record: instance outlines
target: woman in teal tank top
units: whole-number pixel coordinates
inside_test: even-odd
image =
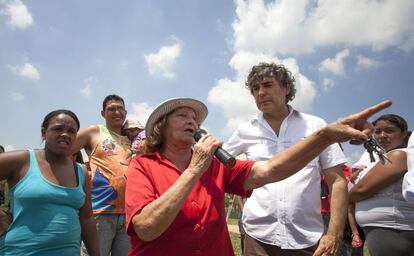
[[[99,255],[98,243],[97,239],[95,221],[92,214],[91,205],[89,175],[79,164],[75,164],[70,155],[70,150],[75,140],[79,126],[79,121],[75,114],[68,110],[57,110],[48,114],[44,119],[41,130],[42,137],[45,142],[45,147],[41,150],[17,151],[0,154],[0,179],[7,179],[10,190],[10,221],[6,216],[4,212],[0,212],[0,255],[80,255],[80,240],[84,241],[90,255]]]

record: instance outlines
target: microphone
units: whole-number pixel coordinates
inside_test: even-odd
[[[219,149],[218,147],[214,153],[214,154],[228,169],[232,168],[235,164],[236,163],[236,159],[230,154],[225,150],[223,148],[219,147]],[[197,129],[194,134],[194,138],[196,142],[200,140],[199,139],[204,135],[208,133],[203,129]]]

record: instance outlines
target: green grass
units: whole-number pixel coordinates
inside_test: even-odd
[[[227,221],[228,224],[231,225],[238,225],[238,219],[229,218]]]
[[[363,250],[363,255],[366,256],[370,256],[368,248],[365,244]]]
[[[236,233],[229,232],[235,256],[236,255],[240,255],[241,249],[241,241],[240,234]],[[227,221],[228,224],[231,225],[238,225],[238,219],[236,218],[229,218]]]
[[[230,236],[234,252],[235,255],[240,255],[241,250],[241,246],[240,235],[235,233],[230,232]]]

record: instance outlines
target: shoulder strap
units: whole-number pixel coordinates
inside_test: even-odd
[[[78,163],[75,162],[73,163],[76,176],[77,180],[77,183],[82,187],[83,187],[85,182],[85,178],[82,165]]]

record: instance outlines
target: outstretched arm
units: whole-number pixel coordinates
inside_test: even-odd
[[[336,142],[343,142],[351,140],[352,144],[360,144],[368,139],[368,135],[372,133],[373,129],[373,125],[368,120],[372,115],[390,106],[392,102],[388,100],[366,109],[358,113],[349,116],[335,122],[331,123],[289,148],[277,154],[267,161],[259,161],[254,164],[244,186],[246,191],[262,186],[265,184],[282,180],[294,174],[305,166],[313,159],[319,155],[327,146]]]

